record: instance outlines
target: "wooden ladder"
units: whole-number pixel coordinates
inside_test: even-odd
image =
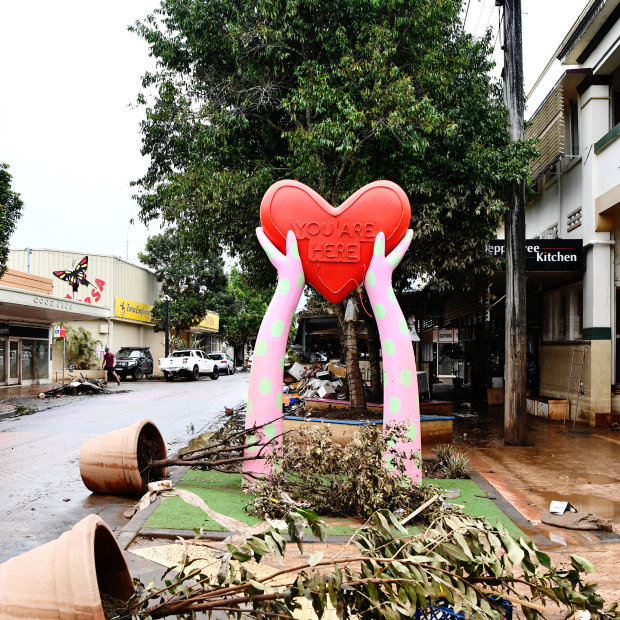
[[[563,423],[566,425],[566,420],[568,419],[573,421],[573,428],[575,427],[578,411],[578,407],[581,391],[583,370],[585,355],[585,347],[573,346],[572,351],[570,371],[569,375],[567,393],[565,414]],[[571,404],[571,393],[576,394],[575,416],[573,420],[570,414]]]

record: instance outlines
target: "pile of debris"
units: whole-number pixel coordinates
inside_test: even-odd
[[[101,380],[85,378],[82,374],[79,378],[69,377],[66,383],[56,386],[45,392],[39,393],[39,398],[59,397],[63,395],[73,395],[71,396],[90,394],[110,393],[110,390],[106,389],[105,384]]]
[[[292,394],[288,405],[292,409],[303,408],[303,403],[301,399],[316,398],[331,400],[346,400],[346,389],[344,383],[346,379],[346,370],[344,365],[332,362],[325,364],[301,364],[297,362],[284,373],[284,385],[283,392]]]

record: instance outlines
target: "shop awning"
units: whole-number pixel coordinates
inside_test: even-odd
[[[0,287],[0,321],[5,322],[13,321],[37,323],[50,325],[54,323],[65,321],[106,319],[110,318],[110,309],[102,306],[34,292],[5,287]]]

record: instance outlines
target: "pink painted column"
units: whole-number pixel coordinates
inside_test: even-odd
[[[276,290],[261,324],[254,349],[248,396],[245,429],[264,425],[254,436],[248,438],[248,443],[255,441],[263,442],[280,436],[282,432],[282,392],[284,363],[287,346],[287,340],[293,315],[298,304],[305,285],[305,279],[295,236],[292,231],[288,231],[286,241],[286,255],[282,254],[269,240],[260,227],[255,230],[259,241],[278,273],[278,282]],[[264,458],[244,462],[243,471],[261,475],[269,474],[269,467]],[[260,447],[253,447],[246,450],[245,456],[255,455]],[[282,442],[278,438],[268,450],[279,450]]]
[[[398,303],[392,288],[392,273],[403,257],[412,239],[413,231],[409,230],[396,248],[386,258],[385,253],[385,235],[381,231],[375,241],[373,257],[365,278],[365,284],[375,315],[382,345],[384,392],[384,409],[383,414],[384,432],[389,427],[397,424],[404,425],[406,431],[405,440],[398,443],[395,448],[406,455],[405,470],[415,484],[421,479],[421,438],[420,415],[415,358],[406,320]]]

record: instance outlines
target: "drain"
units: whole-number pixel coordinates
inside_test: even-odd
[[[601,542],[615,542],[620,541],[620,535],[615,532],[609,532],[599,531],[594,534]]]

